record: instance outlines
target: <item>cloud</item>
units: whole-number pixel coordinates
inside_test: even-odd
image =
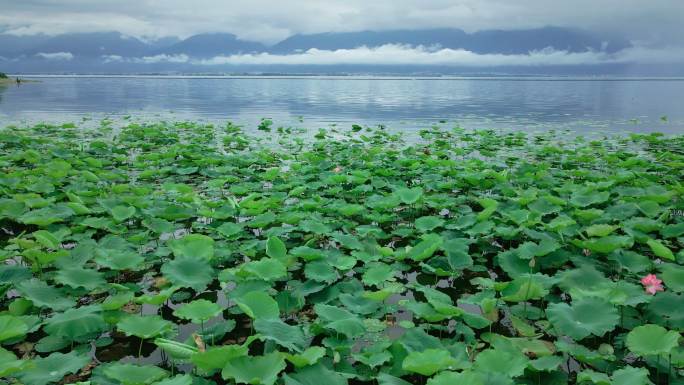
[[[67,52],[63,52],[45,53],[41,52],[34,55],[36,56],[44,59],[51,60],[63,60],[68,61],[72,60],[74,57],[73,53]]]
[[[147,56],[140,58],[135,58],[131,61],[138,63],[150,64],[163,63],[185,63],[190,60],[189,56],[184,54],[171,55],[163,54],[151,56]]]
[[[431,65],[472,67],[581,65],[624,63],[663,63],[684,62],[684,49],[652,49],[641,47],[630,48],[613,54],[601,51],[588,51],[576,53],[561,50],[547,49],[529,52],[528,54],[479,54],[461,49],[444,49],[422,46],[414,47],[403,45],[390,44],[372,48],[364,46],[352,49],[324,50],[310,49],[302,53],[283,55],[276,55],[267,53],[220,56],[209,59],[192,61],[193,63],[207,66],[218,65],[414,65],[427,66]]]
[[[102,55],[101,58],[103,59],[103,63],[108,63],[121,62],[125,60],[125,59],[123,56],[119,55]]]
[[[538,28],[549,25],[580,28],[613,34],[632,40],[642,40],[657,44],[665,42],[682,44],[684,29],[681,17],[684,12],[684,0],[658,0],[647,2],[640,0],[585,0],[563,1],[533,0],[330,0],[254,0],[247,2],[227,2],[223,0],[166,0],[161,7],[158,2],[133,0],[108,1],[74,0],[23,0],[5,2],[0,13],[0,30],[14,34],[58,34],[68,32],[118,31],[136,37],[188,36],[207,32],[231,32],[244,39],[272,43],[297,33],[399,29],[460,28],[465,30]]]

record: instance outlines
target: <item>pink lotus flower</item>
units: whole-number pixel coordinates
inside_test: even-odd
[[[336,166],[338,167],[335,167],[333,171],[336,173],[338,173],[342,171],[342,168],[340,166]]]
[[[662,280],[658,279],[655,274],[649,274],[641,279],[641,283],[644,287],[646,292],[654,296],[658,291],[664,291],[664,288],[662,284]]]

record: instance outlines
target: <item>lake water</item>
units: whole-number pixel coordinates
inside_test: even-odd
[[[231,121],[254,128],[261,118],[272,118],[277,126],[325,127],[334,124],[341,126],[382,124],[390,128],[412,130],[441,122],[468,128],[493,128],[529,130],[568,129],[580,133],[603,132],[647,132],[684,133],[684,79],[608,79],[527,78],[399,78],[365,77],[247,77],[215,78],[180,77],[43,77],[40,82],[0,87],[0,124],[29,124],[41,121],[62,123],[87,118],[119,117],[131,115],[138,120],[195,120],[217,122]]]

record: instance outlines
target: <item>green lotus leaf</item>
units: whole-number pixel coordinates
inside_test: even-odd
[[[243,345],[225,345],[217,347],[211,347],[203,352],[197,352],[190,357],[190,361],[195,365],[202,370],[209,372],[209,371],[222,369],[226,366],[227,362],[236,357],[247,356],[248,352],[248,347]]]
[[[627,334],[626,341],[627,348],[632,352],[640,356],[667,354],[674,348],[678,346],[678,342],[681,337],[679,333],[673,330],[668,330],[659,325],[647,324],[636,327]]]
[[[446,254],[449,265],[453,270],[462,270],[473,265],[473,261],[469,253],[469,241],[461,238],[457,238],[455,239],[451,239],[444,241],[442,248]]]
[[[674,261],[675,257],[672,251],[667,247],[658,241],[653,239],[649,239],[646,243],[651,249],[654,254],[659,257],[662,258]]]
[[[26,385],[45,385],[60,381],[65,375],[78,372],[82,368],[90,361],[90,358],[75,351],[72,351],[66,354],[55,352],[44,358],[35,358],[30,361],[31,365],[15,375]]]
[[[71,208],[66,205],[55,205],[27,212],[18,217],[18,221],[25,224],[41,226],[47,226],[51,224],[63,222],[68,218],[74,215],[75,213]]]
[[[364,273],[362,277],[362,281],[367,285],[381,286],[382,283],[389,281],[394,281],[395,270],[392,266],[380,263],[369,265],[368,269]]]
[[[319,361],[320,359],[324,357],[326,353],[326,348],[318,346],[314,346],[308,348],[302,352],[298,354],[286,354],[285,358],[290,362],[297,368],[312,365]]]
[[[277,259],[281,259],[281,260],[285,258],[287,253],[287,249],[283,241],[277,237],[269,237],[267,241],[266,248],[266,254],[270,257]]]
[[[227,238],[231,238],[236,235],[244,231],[243,225],[236,223],[231,222],[227,222],[216,228],[216,231],[223,236]]]
[[[331,283],[335,281],[338,277],[336,269],[328,262],[323,260],[318,260],[307,263],[304,269],[305,277],[314,281]]]
[[[353,338],[362,334],[366,331],[364,323],[356,316],[344,309],[338,307],[322,304],[315,304],[314,310],[326,327],[344,335],[348,338]]]
[[[180,318],[189,320],[194,323],[202,323],[220,314],[223,309],[217,304],[203,299],[199,299],[182,305],[174,311],[174,315]]]
[[[604,373],[600,373],[589,369],[581,371],[577,375],[577,381],[580,383],[590,383],[600,385],[611,385],[610,379],[608,375]]]
[[[609,200],[611,194],[605,191],[599,192],[588,188],[573,192],[570,201],[571,204],[577,207],[583,208],[591,205],[603,203]]]
[[[125,305],[130,302],[134,299],[134,293],[129,291],[125,291],[120,293],[115,294],[108,297],[101,303],[102,310],[117,310],[121,308]]]
[[[64,269],[60,269],[55,276],[55,280],[60,283],[76,289],[80,287],[90,291],[94,290],[105,285],[106,283],[103,273],[92,269],[85,269],[81,267],[71,267]]]
[[[620,369],[614,371],[611,376],[612,380],[612,384],[618,385],[654,385],[649,379],[650,373],[646,368],[638,368],[627,366]]]
[[[0,377],[6,378],[13,374],[22,370],[27,363],[27,361],[23,360],[19,360],[13,353],[0,347]]]
[[[28,331],[28,325],[20,318],[15,316],[9,315],[0,315],[0,344],[4,341],[13,339],[24,336]]]
[[[313,233],[318,234],[328,234],[333,230],[329,226],[319,221],[315,220],[305,220],[298,223],[302,230]]]
[[[668,225],[663,227],[660,231],[661,235],[665,238],[675,238],[684,235],[684,222],[680,222],[680,223]]]
[[[679,265],[673,264],[660,264],[659,268],[661,271],[661,277],[667,288],[676,292],[684,292],[684,267]]]
[[[106,330],[107,326],[101,314],[101,308],[98,306],[83,306],[83,307],[67,310],[62,313],[58,313],[46,320],[44,329],[48,334],[65,338],[69,340],[74,340],[81,336],[102,332]]]
[[[204,291],[209,284],[214,280],[214,271],[207,261],[203,259],[198,259],[191,257],[178,257],[173,260],[165,263],[161,266],[161,271],[168,280],[175,285],[181,287],[187,287],[199,292]]]
[[[348,381],[341,374],[329,369],[320,363],[314,365],[301,368],[293,373],[284,375],[283,377],[285,385],[317,385],[321,384],[332,385],[347,385]]]
[[[162,338],[155,338],[154,343],[171,357],[177,360],[185,360],[189,359],[198,352],[198,348],[194,346],[187,345],[176,341]]]
[[[262,259],[246,263],[241,266],[241,270],[247,273],[266,281],[273,281],[287,276],[287,270],[285,264],[274,258],[262,258]]]
[[[265,293],[260,291],[252,291],[234,299],[241,310],[250,317],[254,319],[279,319],[280,312],[278,304],[272,297]]]
[[[173,333],[175,328],[173,323],[165,320],[159,316],[155,315],[150,316],[128,315],[117,323],[117,329],[129,336],[135,336],[143,339],[147,339],[159,336],[165,336]]]
[[[103,370],[104,375],[108,378],[119,382],[123,385],[150,385],[169,376],[168,372],[156,366],[148,365],[140,365],[121,363],[112,363],[105,366]]]
[[[181,238],[172,240],[168,242],[169,246],[176,257],[188,257],[209,260],[214,257],[214,245],[215,241],[211,238],[205,235],[199,234],[189,234]]]
[[[23,266],[6,264],[0,264],[0,285],[10,285],[8,284],[16,285],[20,283],[28,280],[32,278],[31,271],[27,268]]]
[[[444,220],[438,217],[434,216],[424,216],[416,219],[415,223],[416,229],[422,232],[428,232],[433,230],[438,227],[442,226],[444,224]]]
[[[228,361],[222,371],[221,374],[224,379],[232,379],[239,384],[241,383],[255,385],[273,385],[277,379],[280,372],[285,369],[286,365],[284,359],[283,354],[278,352],[274,352],[261,356],[243,356],[234,358]]]
[[[684,294],[678,293],[671,291],[666,291],[653,296],[647,307],[648,320],[653,323],[657,323],[668,328],[680,329],[684,328],[684,307],[680,306],[680,305],[684,299]]]
[[[563,303],[550,304],[547,309],[548,317],[559,334],[567,335],[576,340],[580,340],[590,335],[602,336],[607,332],[613,330],[618,323],[620,318],[616,308],[611,304],[602,298],[590,297],[574,300],[571,306]]]
[[[134,302],[140,304],[147,304],[156,306],[160,306],[170,298],[179,288],[175,286],[172,286],[159,291],[155,293],[144,294],[138,297],[134,298]]]
[[[34,237],[42,246],[46,248],[55,250],[61,248],[61,241],[52,233],[48,231],[44,230],[39,230],[32,233]]]
[[[304,334],[300,327],[289,325],[278,319],[256,319],[254,322],[254,329],[264,338],[273,341],[279,345],[296,352],[302,352],[307,342]]]
[[[413,204],[417,202],[423,195],[424,191],[422,187],[415,187],[411,188],[400,188],[396,189],[396,193],[404,204]]]
[[[139,253],[128,250],[116,250],[98,249],[96,253],[95,261],[100,265],[111,269],[120,271],[127,270],[131,270],[135,271],[143,268],[144,258]]]
[[[386,373],[380,372],[377,377],[378,385],[411,385],[411,383],[404,380],[398,377]],[[441,373],[429,380],[428,379],[428,383],[437,377],[441,375]],[[442,372],[443,374],[447,372]]]
[[[411,248],[407,253],[407,257],[415,261],[422,261],[431,257],[442,245],[443,241],[442,237],[436,234],[425,234],[420,242]]]
[[[421,374],[425,376],[430,376],[442,370],[455,368],[460,362],[451,356],[450,352],[444,349],[427,349],[421,352],[410,352],[405,358],[402,363],[402,368],[404,370]]]
[[[509,377],[517,377],[523,374],[524,371],[528,364],[528,359],[521,353],[515,353],[507,351],[495,349],[488,349],[479,353],[476,357],[473,367],[476,370],[485,373],[500,373]]]
[[[538,299],[547,295],[549,291],[544,286],[541,282],[533,276],[531,279],[526,276],[520,276],[508,284],[502,292],[502,297],[505,301],[514,302],[520,302],[527,301],[531,299]]]
[[[129,206],[115,206],[109,211],[116,222],[123,222],[135,215],[136,211],[135,207]]]
[[[28,299],[32,301],[35,306],[42,307],[47,307],[57,311],[65,310],[75,306],[75,301],[67,296],[59,289],[49,285],[44,282],[34,278],[29,280],[18,283],[16,289]]]
[[[622,236],[611,235],[599,238],[593,238],[583,241],[576,240],[572,242],[579,247],[598,253],[607,254],[622,248],[630,248],[634,242],[632,238],[628,236]]]
[[[193,383],[193,379],[190,375],[184,374],[186,375],[178,375],[174,377],[155,382],[151,385],[192,385]]]
[[[585,229],[586,233],[591,237],[604,237],[609,235],[615,231],[619,227],[614,225],[602,224],[597,224],[589,226]]]
[[[588,297],[577,300],[573,300],[572,307],[565,303],[557,303],[549,305],[547,312],[550,321],[560,334],[565,334],[577,340],[584,338],[590,335],[601,336],[615,328],[620,318],[617,311],[613,305],[603,299],[594,297]]]

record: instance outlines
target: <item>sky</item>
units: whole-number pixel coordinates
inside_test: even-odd
[[[481,66],[520,65],[525,66],[630,63],[649,64],[684,63],[684,0],[343,0],[259,0],[239,1],[217,0],[119,0],[115,1],[85,0],[4,0],[0,14],[0,33],[20,35],[115,31],[148,41],[170,36],[184,38],[201,33],[230,32],[242,39],[273,44],[295,34],[374,30],[448,28],[458,28],[467,31],[525,29],[552,26],[575,28],[599,34],[629,40],[633,46],[616,53],[590,51],[578,53],[549,50],[542,50],[520,55],[478,54],[465,50],[439,49],[393,45],[327,51],[314,49],[294,54],[283,55],[248,53],[204,59],[191,58],[185,55],[161,55],[142,57],[102,56],[102,63],[122,62],[155,64],[160,63],[188,63],[210,67],[223,65],[320,64],[407,64]],[[76,60],[71,52],[41,52],[36,55],[44,60],[63,61]]]
[[[0,14],[0,30],[14,34],[58,34],[68,32],[118,31],[135,37],[151,39],[167,36],[187,37],[194,34],[208,32],[230,32],[243,39],[274,43],[296,33],[398,29],[422,29],[440,27],[460,28],[470,32],[485,29],[516,29],[549,26],[574,27],[618,36],[652,45],[684,45],[683,0],[366,0],[258,0],[238,1],[216,0],[119,0],[115,1],[71,0],[4,0]]]

